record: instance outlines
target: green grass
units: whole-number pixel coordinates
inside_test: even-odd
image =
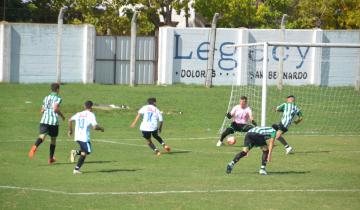
[[[240,135],[235,146],[215,147],[217,132],[222,122],[227,105],[230,87],[218,87],[211,89],[195,86],[183,86],[179,85],[166,87],[142,86],[131,88],[124,86],[84,85],[65,85],[60,89],[63,99],[62,110],[67,118],[82,108],[82,104],[87,98],[102,104],[126,104],[131,108],[127,110],[107,111],[95,110],[98,122],[106,128],[104,133],[92,131],[93,147],[94,151],[87,159],[82,169],[84,173],[79,176],[72,175],[73,164],[68,162],[69,151],[77,146],[72,140],[66,137],[66,126],[62,122],[56,151],[57,163],[51,166],[47,165],[49,141],[41,145],[35,157],[31,161],[26,154],[37,137],[40,115],[39,110],[42,98],[48,93],[48,85],[26,85],[0,84],[0,186],[15,186],[27,189],[16,189],[0,188],[0,209],[198,209],[360,209],[360,169],[358,165],[360,142],[360,136],[305,136],[291,135],[291,131],[285,137],[296,150],[295,154],[286,156],[281,146],[275,147],[273,161],[268,166],[269,176],[261,176],[257,174],[259,168],[261,152],[256,148],[250,152],[249,157],[243,159],[236,165],[232,174],[225,174],[226,165],[241,148],[242,139]],[[129,126],[137,111],[151,95],[157,97],[159,108],[165,113],[165,125],[162,137],[173,148],[173,152],[157,157],[146,147],[138,129],[130,129]],[[173,190],[173,193],[154,194],[112,195],[108,192],[160,192]],[[68,194],[82,192],[103,192],[104,194],[90,195]],[[253,190],[255,191],[219,192],[215,190]],[[57,192],[34,191],[34,189],[53,190]],[[210,191],[182,193],[178,191]],[[300,191],[302,190],[334,190],[330,191]],[[296,192],[282,190],[301,190]],[[263,190],[278,190],[273,192]]]

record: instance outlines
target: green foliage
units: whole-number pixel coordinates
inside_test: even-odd
[[[12,22],[29,22],[56,23],[58,14],[60,8],[65,6],[67,10],[64,17],[66,23],[78,24],[87,23],[95,25],[98,35],[126,35],[130,34],[130,23],[134,11],[139,12],[138,17],[138,33],[144,35],[153,35],[159,27],[163,25],[176,26],[171,17],[172,12],[176,11],[179,15],[182,10],[187,18],[190,16],[189,11],[189,4],[190,0],[113,0],[109,1],[97,0],[30,0],[26,1],[16,0],[7,0],[6,13],[6,20]],[[218,23],[218,27],[230,27],[235,28],[239,27],[256,28],[279,28],[280,22],[283,14],[288,14],[287,28],[296,28],[305,29],[319,27],[323,29],[356,29],[360,28],[360,0],[324,0],[196,0],[193,6],[196,10],[196,14],[202,16],[209,25],[215,12],[220,13],[221,17]],[[126,14],[120,16],[119,12]],[[0,14],[4,11],[0,8]],[[2,14],[0,18],[4,18]]]
[[[360,1],[356,0],[320,0],[316,1],[312,0],[301,0],[295,7],[298,12],[289,17],[291,18],[290,28],[312,28],[317,27],[325,29],[356,29],[360,28]]]
[[[360,1],[356,0],[320,0],[316,1],[312,0],[262,0],[205,0],[196,0],[195,7],[197,13],[202,15],[210,23],[215,12],[220,13],[222,17],[219,21],[219,27],[226,27],[269,28],[279,28],[281,20],[283,14],[288,14],[287,27],[305,29],[319,27],[325,29],[358,29],[360,26]]]

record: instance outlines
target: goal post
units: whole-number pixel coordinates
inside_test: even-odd
[[[287,95],[295,95],[297,99],[297,104],[302,110],[304,114],[304,122],[297,126],[293,125],[291,128],[291,134],[313,134],[326,135],[349,134],[360,135],[360,93],[358,89],[360,74],[360,43],[311,43],[289,42],[261,42],[230,46],[235,48],[244,47],[250,52],[248,53],[256,58],[254,62],[249,61],[246,69],[241,69],[250,75],[246,84],[233,83],[228,107],[228,111],[237,104],[242,94],[248,96],[249,101],[249,105],[253,110],[256,119],[263,126],[279,122],[282,114],[274,112],[274,108],[284,102]],[[279,48],[284,47],[288,55],[284,57],[284,66],[283,73],[279,72],[278,63],[275,67],[274,61],[270,61],[269,49],[271,48],[274,56],[274,48]],[[305,54],[316,53],[308,49],[314,47],[320,48],[321,55],[317,56],[308,56],[309,61],[304,61]],[[297,64],[296,69],[302,64],[303,72],[299,71],[288,72],[289,64]],[[227,127],[231,122],[225,117],[219,132]],[[295,59],[291,57],[291,50],[298,51],[302,56]],[[278,77],[281,76],[283,80],[282,88],[278,89]],[[294,82],[294,78],[299,78],[301,77],[307,77],[300,82]],[[309,62],[320,62],[319,68]],[[318,74],[313,74],[314,70],[310,68],[317,68]],[[321,77],[316,79],[312,77]],[[321,59],[317,61],[313,59]]]

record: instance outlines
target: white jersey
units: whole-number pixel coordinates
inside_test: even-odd
[[[250,107],[248,107],[248,106],[243,109],[240,105],[235,105],[237,106],[234,106],[230,113],[233,117],[235,122],[238,124],[247,124],[252,116],[252,111]]]
[[[162,122],[163,120],[162,114],[161,113],[158,108],[153,105],[145,105],[137,112],[142,115],[143,119],[141,124],[140,126],[140,130],[143,131],[154,131],[158,129],[158,122]]]
[[[75,141],[89,142],[90,140],[90,130],[92,127],[97,125],[95,114],[87,110],[84,111],[80,112],[79,112],[72,116],[70,120],[75,121],[76,121],[75,132]]]

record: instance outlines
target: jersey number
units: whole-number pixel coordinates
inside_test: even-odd
[[[153,113],[152,112],[148,112],[147,117],[148,115],[147,121],[150,122],[151,122],[151,120]]]
[[[78,119],[78,122],[79,128],[83,129],[84,127],[84,123],[85,119]]]
[[[47,109],[51,109],[52,100],[48,100],[46,107]]]

